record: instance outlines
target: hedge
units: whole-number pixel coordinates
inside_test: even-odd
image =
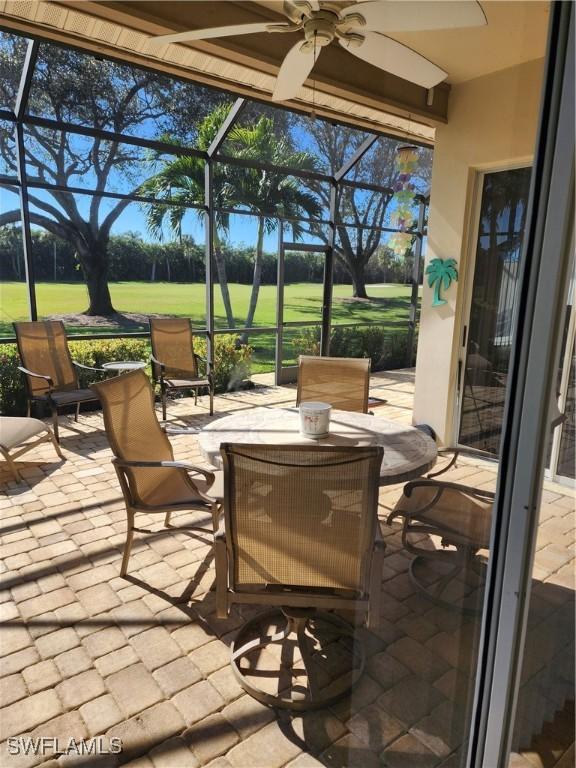
[[[112,339],[89,341],[70,341],[69,346],[72,358],[81,364],[93,367],[101,367],[103,363],[121,360],[135,360],[148,361],[150,356],[149,342],[145,339]],[[237,346],[237,337],[233,335],[216,336],[214,355],[214,375],[216,392],[222,392],[237,389],[240,383],[249,377],[252,348],[248,346]],[[24,415],[26,411],[26,398],[23,374],[17,369],[20,362],[16,344],[2,344],[0,348],[0,415]],[[206,340],[198,337],[195,341],[195,351],[204,358],[206,354]],[[79,378],[81,387],[88,386],[94,379],[94,375],[87,372],[80,372]]]
[[[330,343],[330,355],[337,357],[369,357],[371,361],[371,371],[388,370],[407,367],[408,343],[408,334],[404,332],[391,333],[380,327],[343,327],[333,326]],[[320,328],[304,330],[294,338],[294,348],[301,354],[318,355],[320,346]]]

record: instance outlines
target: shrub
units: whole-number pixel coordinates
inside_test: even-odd
[[[124,339],[78,341],[70,340],[69,345],[72,358],[81,364],[93,367],[101,367],[103,363],[121,360],[137,360],[148,361],[150,354],[149,342],[145,339]],[[229,391],[238,388],[241,382],[249,376],[251,348],[247,346],[236,347],[236,335],[216,336],[214,355],[214,367],[215,387],[217,392]],[[24,415],[26,411],[26,396],[24,378],[18,368],[20,361],[16,344],[2,344],[0,348],[0,414],[5,415]],[[87,387],[94,379],[96,374],[80,371],[79,376],[80,386]],[[195,341],[195,348],[198,354],[205,357],[206,351],[206,340],[198,337]]]
[[[214,353],[214,376],[215,390],[219,392],[232,391],[238,389],[243,381],[249,378],[252,349],[249,345],[237,345],[237,336],[232,334],[215,336]],[[202,357],[206,358],[206,338],[200,337],[194,341],[195,351]]]
[[[406,367],[407,363],[407,354],[408,334],[404,332],[391,333],[378,326],[358,327],[341,327],[335,326],[332,330],[330,346],[330,355],[337,357],[369,357],[371,361],[371,369],[375,371],[388,370]],[[301,354],[318,355],[320,348],[320,328],[304,329],[294,340],[294,346]]]

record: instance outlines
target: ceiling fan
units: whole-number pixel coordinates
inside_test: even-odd
[[[449,74],[410,48],[388,37],[388,33],[401,32],[420,32],[443,29],[482,26],[488,22],[479,3],[474,0],[367,0],[351,3],[338,2],[334,0],[287,0],[283,4],[283,13],[289,18],[286,23],[255,23],[224,26],[157,36],[156,42],[172,43],[195,41],[238,35],[261,33],[304,33],[304,41],[300,40],[290,49],[280,68],[272,98],[276,101],[288,100],[294,97],[313,69],[321,49],[336,40],[344,48],[357,57],[378,68],[428,89],[443,81]]]

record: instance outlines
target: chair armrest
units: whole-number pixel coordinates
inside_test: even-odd
[[[486,498],[490,500],[494,500],[495,496],[494,492],[489,491],[470,486],[463,485],[463,484],[446,481],[438,481],[426,479],[417,479],[406,484],[404,488],[404,494],[409,496],[412,490],[417,487],[436,487],[442,489],[450,489],[460,491],[469,495],[473,495]]]
[[[432,473],[427,474],[426,476],[429,480],[443,474],[450,470],[455,464],[460,454],[460,450],[448,449],[438,450],[438,455],[443,456],[447,454],[453,453],[453,455],[449,462],[441,469]]]
[[[74,360],[72,360],[73,365],[78,368],[89,371],[97,372],[110,373],[107,369],[88,366],[80,363]]]
[[[214,482],[215,477],[214,473],[207,470],[185,462],[171,461],[133,461],[123,460],[115,458],[112,463],[122,468],[170,468],[183,469],[189,472],[194,472],[203,475],[208,482]]]
[[[164,371],[165,371],[166,365],[160,361],[151,354],[150,357],[150,361],[154,364],[158,366],[159,366],[161,374],[163,375]]]
[[[49,383],[50,387],[53,387],[53,381],[50,376],[45,375],[30,371],[22,366],[18,366],[18,369],[26,375],[31,376],[36,378],[40,378],[45,380]]]
[[[474,496],[485,501],[492,501],[496,498],[493,492],[456,483],[444,481],[428,480],[422,480],[412,481],[406,484],[403,491],[403,495],[409,497],[414,489],[420,487],[429,487],[438,489],[432,500],[419,509],[408,511],[400,509],[393,510],[388,517],[386,521],[390,526],[396,517],[412,518],[421,516],[436,505],[440,498],[444,490],[452,490],[459,491],[467,495]]]

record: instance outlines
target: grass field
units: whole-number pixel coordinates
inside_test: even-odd
[[[113,302],[118,311],[127,315],[114,322],[104,318],[88,318],[81,315],[87,304],[87,291],[82,283],[36,283],[36,290],[38,314],[40,318],[64,316],[68,333],[115,332],[127,332],[147,329],[146,316],[151,315],[164,315],[190,317],[197,328],[205,327],[205,285],[199,283],[187,284],[165,283],[122,282],[109,284]],[[353,300],[351,285],[335,285],[333,295],[332,324],[353,323],[377,324],[393,332],[407,328],[411,288],[404,285],[372,286],[368,288],[369,300]],[[308,321],[312,323],[321,320],[322,298],[322,285],[313,283],[298,283],[285,285],[284,306],[284,322]],[[26,287],[23,283],[0,283],[0,336],[13,336],[12,321],[28,319]],[[276,286],[261,286],[254,326],[276,326]],[[268,368],[274,361],[275,334],[253,334],[249,342],[254,346],[259,369]],[[230,294],[237,327],[241,328],[246,317],[251,289],[249,285],[229,284]],[[214,286],[216,327],[227,327],[219,286]]]

